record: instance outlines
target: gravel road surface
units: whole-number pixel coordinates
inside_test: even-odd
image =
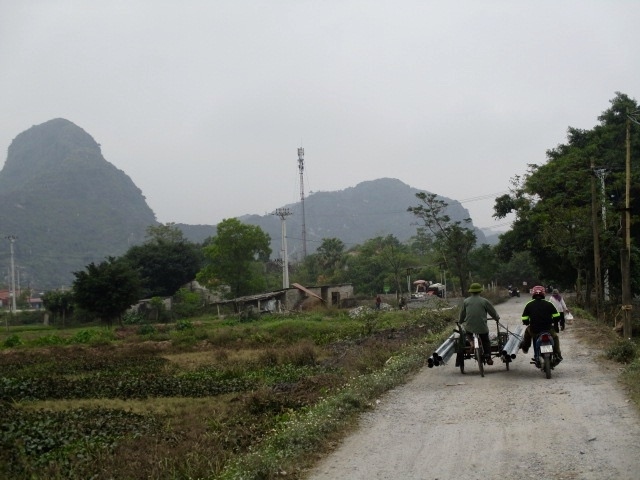
[[[545,379],[544,373],[529,363],[531,357],[519,351],[508,372],[500,359],[494,358],[494,366],[485,366],[485,378],[481,377],[474,360],[466,361],[464,375],[455,367],[453,357],[447,365],[421,370],[411,382],[382,396],[374,410],[362,416],[359,429],[347,438],[309,473],[308,479],[382,479],[467,480],[519,479],[640,480],[640,416],[616,380],[616,365],[598,359],[598,352],[580,344],[571,324],[560,335],[564,361],[552,371],[552,379]],[[502,323],[513,327],[520,323],[520,315],[528,298],[520,297],[497,306]]]

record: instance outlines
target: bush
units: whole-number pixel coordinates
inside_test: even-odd
[[[627,364],[632,362],[637,356],[635,344],[629,340],[624,340],[618,342],[612,346],[607,349],[606,354],[607,358],[618,362]]]
[[[172,312],[175,317],[182,318],[194,317],[202,313],[203,309],[203,303],[200,294],[188,290],[184,288],[175,293],[174,302],[172,306]]]
[[[3,344],[5,347],[12,348],[23,344],[22,340],[20,338],[17,334],[14,334],[5,339],[5,340]]]
[[[141,335],[150,335],[156,333],[156,329],[153,325],[149,324],[143,324],[138,328],[137,333]]]
[[[180,320],[176,322],[176,330],[179,331],[193,330],[194,327],[192,322],[187,320]]]
[[[125,325],[139,325],[145,323],[145,317],[141,313],[132,311],[126,311],[122,318],[122,323]]]
[[[53,334],[49,335],[45,335],[34,340],[32,344],[39,346],[43,346],[64,345],[66,342],[66,340],[58,335]]]

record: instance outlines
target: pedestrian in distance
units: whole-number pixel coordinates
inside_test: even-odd
[[[565,313],[571,313],[558,289],[553,289],[552,294],[549,298],[549,301],[555,306],[557,310],[560,315],[557,321],[554,322],[554,329],[558,332],[565,329]]]
[[[380,310],[381,303],[381,299],[380,295],[377,295],[375,301],[375,310]]]
[[[466,332],[471,334],[478,333],[482,344],[487,365],[493,365],[493,361],[491,357],[491,346],[489,336],[489,328],[487,322],[487,315],[499,322],[500,317],[495,308],[488,299],[479,295],[483,290],[482,286],[478,283],[472,283],[467,292],[471,295],[464,299],[459,317],[459,323],[463,325]]]

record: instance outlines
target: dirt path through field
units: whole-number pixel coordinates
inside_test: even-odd
[[[640,417],[615,379],[617,366],[597,362],[597,353],[581,347],[570,324],[560,336],[564,361],[554,370],[551,380],[544,379],[544,374],[529,363],[529,357],[519,352],[508,372],[498,358],[493,366],[487,366],[483,379],[473,361],[465,362],[466,374],[462,375],[451,359],[448,365],[423,370],[408,384],[390,392],[381,399],[375,410],[363,415],[360,428],[309,473],[308,479],[403,479],[446,480],[463,478],[467,480],[518,479],[637,480],[640,476]],[[522,309],[528,298],[512,298],[498,307],[503,324],[519,325]]]

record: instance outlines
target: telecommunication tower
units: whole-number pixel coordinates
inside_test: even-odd
[[[307,252],[306,231],[305,210],[304,197],[305,199],[304,190],[304,148],[300,147],[298,150],[298,163],[300,179],[300,194],[302,214],[302,249],[303,259],[306,258]]]

